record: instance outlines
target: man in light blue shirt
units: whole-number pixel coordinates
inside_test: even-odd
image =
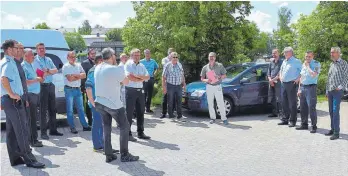
[[[154,112],[150,109],[152,96],[155,81],[154,80],[154,76],[156,73],[158,69],[158,65],[156,61],[155,60],[151,58],[151,54],[149,49],[145,49],[147,50],[144,50],[145,58],[140,61],[146,68],[150,76],[150,78],[148,81],[144,81],[143,86],[144,86],[145,98],[145,105],[146,109],[145,109],[147,113],[152,113]]]
[[[25,103],[22,97],[24,93],[23,89],[22,84],[14,57],[16,56],[18,51],[17,42],[13,40],[7,40],[2,44],[2,48],[4,51],[4,58],[0,61],[1,85],[1,106],[4,110],[6,114],[6,137],[7,149],[11,166],[15,166],[21,164],[25,164],[29,167],[38,168],[42,168],[46,165],[37,161],[35,157],[32,153],[29,144],[28,130],[27,121],[27,115],[24,107]]]
[[[95,91],[96,98],[95,103],[95,107],[97,111],[101,114],[104,131],[104,150],[106,157],[106,162],[110,162],[117,159],[117,155],[113,153],[111,142],[111,131],[112,117],[116,120],[119,125],[120,131],[120,144],[121,162],[128,162],[135,161],[139,160],[139,157],[131,155],[128,150],[129,124],[125,115],[125,108],[124,108],[120,98],[120,92],[121,84],[127,84],[128,80],[125,75],[124,68],[116,66],[116,58],[114,50],[110,48],[104,48],[102,52],[104,62],[96,66],[94,71]]]
[[[36,46],[36,50],[37,54],[35,58],[33,66],[36,71],[38,69],[45,73],[43,74],[44,81],[41,85],[40,100],[40,109],[41,117],[40,121],[41,137],[43,139],[48,140],[49,138],[47,134],[48,127],[50,130],[49,134],[53,136],[63,136],[63,134],[57,131],[56,118],[56,102],[55,89],[55,85],[52,83],[53,79],[52,75],[56,74],[58,71],[52,60],[49,57],[45,56],[46,52],[44,43],[38,43]],[[48,120],[46,114],[46,113],[48,111]]]
[[[43,146],[40,140],[39,142],[38,140],[37,125],[36,126],[38,112],[37,114],[37,108],[39,104],[40,96],[40,83],[43,82],[43,78],[37,76],[37,74],[32,64],[33,64],[34,59],[34,55],[31,49],[28,48],[24,50],[24,59],[21,65],[23,68],[25,74],[26,82],[28,89],[29,114],[29,126],[30,138],[29,140],[32,147],[41,147]]]
[[[284,113],[280,123],[277,125],[287,125],[289,124],[289,127],[295,127],[297,119],[297,96],[296,96],[300,79],[300,74],[302,67],[301,61],[294,57],[293,54],[293,49],[290,47],[286,47],[283,52],[285,57],[285,60],[284,60],[280,69],[279,76],[282,83],[282,99],[283,113]]]
[[[305,61],[303,64],[301,72],[300,87],[298,91],[298,96],[300,97],[301,119],[301,126],[295,129],[298,130],[307,130],[308,128],[308,113],[310,114],[311,122],[312,126],[311,133],[315,133],[317,129],[317,115],[316,111],[317,97],[317,84],[318,78],[320,71],[321,66],[319,62],[313,59],[315,54],[311,51],[307,51],[306,54]]]
[[[134,109],[136,112],[138,137],[142,139],[150,139],[150,137],[144,134],[144,117],[145,103],[143,86],[143,82],[149,80],[150,76],[144,65],[140,63],[140,49],[133,49],[131,52],[131,59],[128,60],[125,65],[125,74],[130,80],[128,85],[126,85],[126,112],[128,120],[130,125],[132,124],[132,120]],[[131,130],[129,130],[129,141],[137,141],[132,135]]]

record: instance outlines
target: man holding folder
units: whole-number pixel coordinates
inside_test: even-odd
[[[226,78],[226,70],[222,64],[217,62],[216,61],[216,53],[212,52],[210,52],[208,57],[209,63],[202,68],[201,75],[201,81],[207,83],[206,87],[206,91],[209,110],[210,117],[211,119],[210,123],[212,124],[215,123],[216,118],[216,114],[214,108],[214,97],[215,97],[217,104],[218,107],[220,111],[221,119],[222,119],[224,124],[227,125],[228,123],[226,115],[225,106],[222,89],[221,83],[222,79]]]

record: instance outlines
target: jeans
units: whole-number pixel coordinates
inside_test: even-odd
[[[304,85],[300,87],[301,91],[300,102],[301,122],[301,125],[304,126],[308,126],[308,114],[310,115],[312,127],[316,127],[317,123],[317,114],[316,110],[317,98],[316,89],[317,91],[317,86],[315,85]]]
[[[343,90],[334,90],[328,92],[329,110],[331,122],[331,129],[334,133],[335,134],[339,134],[340,130],[340,107],[341,99],[343,95]]]
[[[128,149],[129,131],[130,127],[127,119],[125,115],[125,110],[123,107],[119,109],[111,109],[103,105],[96,102],[95,105],[96,110],[101,114],[103,124],[104,138],[104,149],[105,155],[112,155],[111,134],[111,130],[112,118],[114,118],[119,125],[120,129],[120,150],[121,154],[125,154],[128,153]]]
[[[80,122],[83,127],[88,127],[85,117],[83,105],[82,94],[80,90],[80,88],[71,88],[65,87],[64,89],[66,101],[66,105],[67,117],[68,123],[71,128],[75,128],[74,121],[73,107],[74,103],[77,110]]]
[[[173,105],[176,106],[177,110],[177,117],[178,119],[182,117],[181,103],[182,99],[182,86],[180,85],[174,85],[167,83],[167,87],[168,105],[168,113],[170,118],[174,118],[173,109],[174,109]]]
[[[96,109],[92,106],[91,105],[92,117],[93,115],[92,130],[92,140],[94,149],[97,149],[104,148],[103,130],[102,122],[102,118],[100,113],[96,111]]]

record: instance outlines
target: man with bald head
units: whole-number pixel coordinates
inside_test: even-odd
[[[81,79],[87,78],[84,70],[80,64],[76,63],[76,57],[75,52],[71,51],[69,51],[67,57],[68,63],[64,64],[62,71],[64,78],[64,85],[65,83],[64,90],[66,99],[66,103],[67,119],[70,127],[71,133],[76,134],[78,133],[75,127],[74,121],[73,108],[74,102],[76,106],[80,122],[83,127],[83,131],[91,131],[91,127],[87,124],[84,113],[82,95],[80,85],[81,87]]]
[[[39,77],[38,76],[32,64],[33,64],[34,59],[34,55],[31,49],[28,48],[24,50],[24,60],[21,65],[24,71],[26,80],[26,83],[28,87],[28,96],[27,94],[29,105],[29,110],[28,108],[29,113],[27,114],[29,117],[29,141],[31,146],[34,147],[41,147],[43,146],[41,142],[42,141],[38,141],[37,126],[36,127],[37,115],[37,108],[39,104],[40,90],[40,83],[44,82],[43,81],[43,78]]]

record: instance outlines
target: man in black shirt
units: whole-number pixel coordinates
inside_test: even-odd
[[[269,91],[268,93],[271,98],[271,102],[273,106],[272,114],[269,115],[269,117],[278,117],[279,111],[281,106],[280,105],[281,99],[280,101],[281,95],[280,97],[281,93],[280,92],[281,86],[279,78],[279,74],[280,68],[282,64],[282,59],[281,61],[279,57],[279,53],[278,49],[273,49],[272,51],[272,55],[273,59],[271,61],[268,71],[268,75],[269,87]]]
[[[86,78],[81,80],[81,89],[83,97],[83,99],[86,109],[86,114],[89,126],[92,126],[92,115],[91,110],[88,104],[87,96],[85,86]],[[96,51],[94,49],[90,49],[88,53],[88,59],[84,60],[81,64],[86,74],[95,64],[94,62],[96,55]]]

